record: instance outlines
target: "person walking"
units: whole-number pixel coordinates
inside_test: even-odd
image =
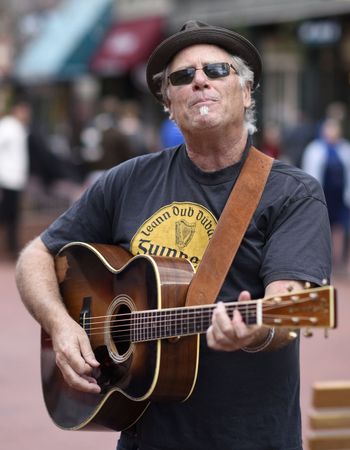
[[[328,209],[329,217],[332,233],[334,266],[336,270],[343,270],[348,263],[349,255],[350,197],[350,142],[345,139],[342,135],[341,125],[339,121],[332,118],[327,118],[323,123],[320,130],[320,136],[309,144],[305,149],[302,160],[302,168],[317,179],[321,184],[324,191]]]
[[[19,225],[22,193],[27,184],[29,172],[29,165],[28,142],[27,138],[28,132],[28,128],[31,118],[31,108],[28,102],[24,100],[16,100],[13,104],[8,115],[5,115],[0,121],[0,223],[4,226],[7,249],[11,257],[17,257],[20,245],[18,234],[18,229]]]

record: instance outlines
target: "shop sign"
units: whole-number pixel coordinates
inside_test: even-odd
[[[338,22],[330,20],[324,20],[322,21],[308,21],[301,24],[298,30],[298,36],[301,41],[306,44],[319,46],[322,45],[329,45],[338,42],[341,36],[341,26]]]

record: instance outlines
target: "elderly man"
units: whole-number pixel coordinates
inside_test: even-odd
[[[93,352],[86,332],[68,313],[62,302],[54,268],[54,255],[66,244],[73,241],[120,245],[134,255],[175,256],[188,259],[196,270],[200,262],[243,164],[250,152],[255,129],[253,92],[259,83],[261,64],[259,53],[248,40],[234,32],[191,20],[156,48],[147,64],[147,81],[152,94],[161,101],[184,135],[185,144],[168,150],[136,158],[109,170],[62,216],[24,250],[18,262],[17,282],[24,303],[51,338],[57,364],[67,385],[76,390],[98,397],[103,389],[96,373],[101,361]],[[303,287],[304,283],[319,285],[330,276],[330,236],[326,205],[319,184],[300,170],[275,160],[259,203],[217,299],[218,303],[206,334],[202,336],[197,381],[187,401],[153,401],[133,425],[122,432],[117,449],[164,450],[200,450],[209,449],[256,450],[302,450],[299,399],[299,338],[292,339],[285,330],[246,324],[238,310],[229,318],[224,305],[227,301],[244,301]]]

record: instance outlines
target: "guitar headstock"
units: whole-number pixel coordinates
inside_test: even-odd
[[[299,328],[312,328],[316,327],[321,328],[336,328],[336,289],[332,286],[324,286],[322,287],[308,289],[301,291],[264,298],[262,305],[262,320],[265,325],[276,327]]]

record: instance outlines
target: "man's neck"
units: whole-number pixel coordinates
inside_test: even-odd
[[[186,142],[187,153],[192,162],[203,171],[208,172],[212,172],[220,170],[230,166],[240,161],[247,142],[248,134],[245,129],[239,136],[230,137],[229,139],[225,136],[220,138],[214,137],[208,138],[208,136],[201,136],[191,140],[191,137],[187,137]]]

